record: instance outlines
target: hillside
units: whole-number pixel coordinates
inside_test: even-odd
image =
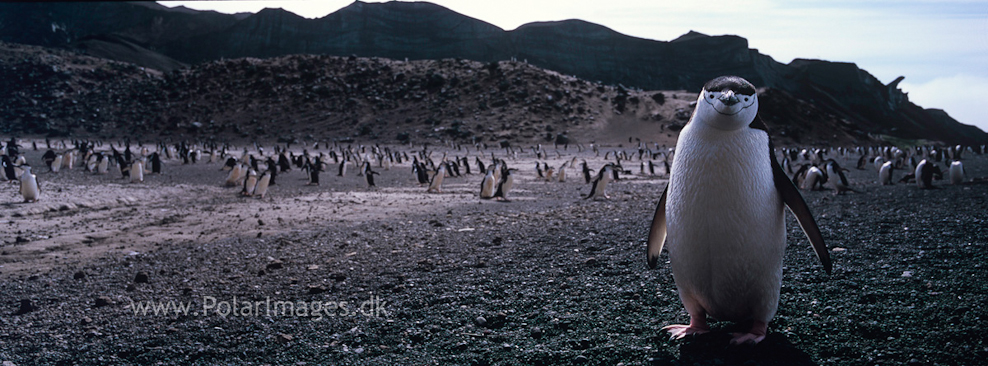
[[[671,146],[691,111],[697,94],[685,91],[643,91],[594,83],[519,62],[484,63],[456,59],[408,61],[368,58],[298,55],[266,59],[249,58],[209,62],[167,73],[118,62],[40,47],[0,43],[0,118],[6,121],[1,132],[6,134],[114,138],[135,137],[179,139],[195,138],[229,140],[279,139],[283,141],[344,140],[355,139],[380,142],[534,143],[571,142],[585,144],[595,142],[621,143],[633,138]],[[762,115],[781,144],[850,144],[866,142],[866,136],[839,118],[793,98],[782,90],[762,89]]]

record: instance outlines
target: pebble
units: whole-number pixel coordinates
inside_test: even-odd
[[[95,305],[96,307],[100,307],[107,306],[112,304],[112,301],[110,297],[106,296],[100,296],[95,299]]]
[[[283,263],[281,260],[275,259],[266,265],[267,270],[268,269],[279,269],[283,268]]]
[[[86,273],[85,272],[80,270],[73,275],[73,278],[78,280],[79,279],[83,279],[86,277]]]
[[[20,300],[20,305],[18,311],[14,314],[16,315],[20,315],[25,314],[32,311],[37,310],[37,308],[30,299],[24,299]]]
[[[148,283],[149,279],[148,273],[144,272],[138,272],[135,277],[134,282],[137,283]]]

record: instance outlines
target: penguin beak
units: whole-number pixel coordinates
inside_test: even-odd
[[[719,99],[723,104],[727,106],[731,106],[740,102],[740,99],[735,95],[733,91],[729,90],[724,92]]]

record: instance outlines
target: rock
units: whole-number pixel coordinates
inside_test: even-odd
[[[93,322],[93,321],[90,317],[86,316],[81,319],[80,322],[81,325],[85,325],[92,324]]]
[[[135,277],[134,282],[135,283],[148,283],[149,279],[148,273],[144,272],[138,272]]]
[[[21,315],[38,309],[29,298],[20,300],[20,305],[18,311],[14,315]]]
[[[543,335],[543,331],[539,327],[535,327],[531,329],[530,333],[532,338],[537,339],[541,339]]]
[[[329,278],[335,281],[340,282],[345,280],[346,279],[346,275],[342,273],[338,273],[338,272],[330,275]]]
[[[113,303],[111,298],[107,296],[100,296],[95,299],[95,306],[98,307],[102,307],[112,305],[112,302]]]
[[[126,286],[126,291],[134,291],[136,290],[136,286],[132,283],[131,283]]]
[[[73,275],[73,278],[79,280],[79,279],[83,279],[86,277],[86,273],[85,272],[80,270]]]
[[[324,286],[320,285],[309,285],[308,288],[308,293],[311,294],[318,294],[326,292],[327,290]]]
[[[266,265],[266,268],[270,270],[271,269],[279,269],[283,268],[283,264],[284,264],[281,260],[275,259],[274,259]]]
[[[482,316],[478,316],[474,321],[477,326],[484,327],[487,325],[487,320],[486,318]]]
[[[278,343],[284,344],[292,341],[293,340],[293,336],[289,334],[281,333],[279,333],[275,338]]]

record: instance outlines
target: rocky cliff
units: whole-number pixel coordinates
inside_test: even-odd
[[[430,3],[416,2],[362,3],[358,1],[321,19],[306,19],[279,9],[266,9],[255,14],[229,15],[180,9],[170,9],[151,3],[60,3],[54,4],[0,3],[0,41],[76,49],[92,55],[167,71],[215,60],[248,57],[265,58],[296,54],[377,57],[404,60],[466,59],[486,63],[513,59],[587,80],[634,89],[697,91],[708,79],[725,74],[740,75],[757,85],[780,91],[794,100],[810,103],[820,110],[841,119],[862,134],[887,135],[913,139],[923,138],[953,143],[974,144],[988,141],[988,134],[957,122],[943,113],[915,106],[896,86],[899,80],[885,85],[854,64],[812,60],[797,60],[785,65],[749,47],[746,39],[736,36],[708,36],[693,32],[668,42],[630,37],[601,26],[577,20],[531,23],[510,32]]]

